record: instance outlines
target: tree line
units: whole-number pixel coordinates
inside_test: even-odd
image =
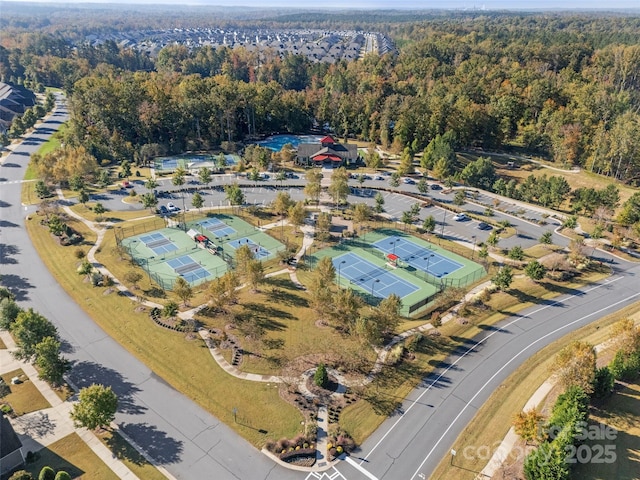
[[[73,121],[68,138],[101,158],[130,157],[144,145],[159,144],[173,152],[207,147],[260,134],[308,131],[313,125],[328,125],[339,135],[378,143],[399,152],[420,153],[438,135],[449,135],[453,148],[481,147],[487,149],[518,148],[543,155],[561,164],[575,165],[631,183],[637,183],[640,172],[640,74],[637,17],[532,15],[435,18],[421,23],[397,23],[390,28],[401,44],[399,55],[369,55],[361,61],[319,64],[297,55],[259,54],[245,49],[167,46],[154,58],[131,60],[132,52],[112,44],[65,50],[55,42],[39,42],[38,54],[25,53],[19,48],[0,48],[0,78],[65,87],[71,95]]]

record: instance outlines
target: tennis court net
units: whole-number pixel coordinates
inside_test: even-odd
[[[201,268],[199,264],[195,263],[190,263],[192,264],[189,264],[174,268],[175,271],[180,275],[194,271],[200,268]]]
[[[204,227],[205,228],[210,231],[216,231],[224,229],[228,227],[228,225],[224,223],[220,223],[216,224],[205,224]]]
[[[379,267],[367,273],[357,275],[354,279],[350,280],[350,283],[363,283],[369,280],[384,274],[388,272],[384,267]]]
[[[171,241],[166,238],[162,238],[162,239],[157,240],[146,244],[146,246],[150,248],[154,248],[166,245],[171,243]]]

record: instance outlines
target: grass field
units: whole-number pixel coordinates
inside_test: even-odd
[[[589,448],[598,445],[604,446],[614,443],[616,457],[614,462],[605,462],[601,463],[593,462],[577,463],[572,471],[572,478],[582,480],[637,480],[640,476],[640,382],[637,381],[626,385],[607,400],[600,408],[592,410],[589,423],[609,426],[616,430],[615,440],[600,439],[584,441]],[[594,448],[592,452],[598,452],[598,448]]]
[[[5,382],[10,388],[11,392],[0,400],[1,402],[10,404],[15,414],[19,416],[24,414],[51,407],[48,401],[41,395],[39,391],[20,368],[19,369],[3,374],[2,377]],[[11,379],[18,376],[23,382],[15,385],[11,383]]]
[[[121,435],[115,432],[107,431],[98,435],[98,438],[109,448],[116,458],[120,460],[139,478],[145,480],[163,480],[167,478],[162,473],[146,460],[146,458],[133,448],[129,443],[125,441]]]
[[[40,226],[37,216],[33,216],[27,227],[30,236],[45,263],[52,273],[69,294],[105,331],[168,383],[198,403],[255,445],[260,447],[267,438],[284,436],[292,437],[300,431],[302,417],[298,410],[281,400],[275,385],[263,384],[235,379],[219,368],[200,339],[190,339],[178,333],[155,326],[146,312],[136,311],[136,304],[125,298],[115,294],[105,295],[105,288],[93,288],[76,273],[75,266],[78,261],[73,254],[77,247],[60,247],[51,237],[47,229]],[[96,239],[80,222],[72,222],[72,226],[86,235],[89,242]],[[232,407],[238,408],[238,423],[233,423]],[[116,262],[108,264],[128,268],[126,262]],[[178,362],[174,359],[188,359],[190,361]]]
[[[535,391],[549,376],[549,371],[555,355],[563,348],[574,340],[583,340],[595,345],[599,344],[609,339],[611,334],[611,325],[620,319],[627,316],[632,317],[640,314],[640,303],[626,308],[616,314],[605,317],[568,335],[560,340],[546,347],[531,357],[511,375],[477,412],[474,418],[451,447],[462,452],[466,446],[495,446],[500,443],[511,426],[511,420],[516,413],[520,411]],[[472,480],[486,465],[487,459],[456,457],[455,465],[451,466],[447,455],[440,463],[431,478],[439,480]],[[603,480],[616,477],[603,476]],[[576,478],[599,478],[577,476]],[[616,478],[634,478],[625,476]],[[639,448],[636,437],[636,448]]]
[[[37,478],[42,467],[49,466],[56,471],[66,471],[73,479],[92,480],[115,480],[119,478],[108,467],[86,444],[75,432],[38,451],[39,457],[37,461],[26,465],[25,469]],[[144,480],[151,477],[139,477]]]

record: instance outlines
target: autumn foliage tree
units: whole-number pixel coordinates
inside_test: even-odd
[[[577,386],[587,393],[592,393],[596,367],[596,355],[594,347],[589,343],[578,341],[574,341],[558,353],[551,367],[551,373],[557,376],[560,384],[567,388]]]
[[[515,415],[513,423],[515,431],[525,442],[527,444],[538,441],[542,435],[542,427],[545,417],[535,409],[519,412]]]

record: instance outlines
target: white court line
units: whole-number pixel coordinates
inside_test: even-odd
[[[360,464],[364,463],[369,457],[380,445],[397,425],[405,418],[407,413],[416,405],[420,403],[421,398],[429,392],[436,383],[452,369],[466,356],[477,348],[477,346],[482,344],[498,333],[502,332],[510,326],[517,323],[522,320],[551,307],[558,305],[574,297],[588,293],[602,287],[608,286],[612,283],[625,278],[621,276],[612,280],[576,294],[571,295],[537,309],[526,316],[521,316],[516,318],[499,329],[495,330],[491,333],[471,346],[453,362],[446,367],[425,389],[407,408],[404,412],[393,424],[363,459]],[[583,318],[587,318],[618,304],[640,295],[640,293],[638,293],[584,317]],[[422,467],[437,445],[441,441],[444,436],[444,434],[429,454],[411,478],[415,476]],[[562,326],[559,330],[582,320],[582,318]],[[455,419],[450,425],[447,431],[455,424]],[[476,396],[481,392],[481,388],[477,393]],[[535,343],[545,337],[533,342]],[[506,368],[506,365],[501,368]]]

